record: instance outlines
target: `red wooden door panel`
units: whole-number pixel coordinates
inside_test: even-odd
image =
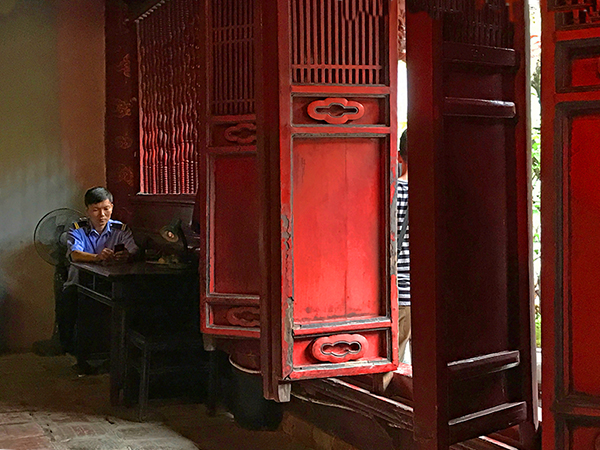
[[[599,162],[597,144],[600,131],[600,78],[598,72],[598,59],[600,55],[600,33],[597,10],[554,1],[543,1],[541,5],[543,22],[542,47],[542,204],[542,346],[543,350],[542,399],[544,427],[543,449],[574,449],[597,448],[600,444],[600,371],[596,362],[600,350],[598,326],[600,311],[598,299],[600,284],[596,269],[600,260],[598,231],[599,210],[598,180],[594,170]]]
[[[397,21],[396,2],[376,0],[288,0],[276,2],[260,1],[259,84],[257,111],[259,156],[262,185],[261,256],[263,283],[261,294],[261,360],[266,396],[280,401],[289,398],[289,380],[390,371],[397,366],[397,300],[395,272],[395,182],[397,159],[396,101]]]
[[[260,334],[259,305],[260,274],[259,269],[259,201],[254,90],[254,2],[247,0],[206,0],[204,4],[204,18],[196,24],[204,29],[205,41],[205,65],[206,81],[203,85],[205,98],[203,122],[205,127],[205,142],[200,152],[200,181],[198,201],[201,206],[201,226],[206,245],[202,247],[201,264],[201,325],[203,333],[212,336],[247,338],[258,338]]]
[[[528,205],[528,153],[526,137],[529,129],[526,89],[528,69],[523,49],[525,40],[522,32],[514,35],[512,29],[523,29],[525,4],[513,2],[510,16],[503,1],[453,3],[414,1],[409,6],[407,17],[407,52],[409,99],[408,147],[410,152],[411,254],[411,286],[413,329],[414,436],[421,449],[446,449],[451,444],[520,424],[524,443],[530,440],[535,430],[536,418],[532,372],[533,361],[530,282],[531,246]]]

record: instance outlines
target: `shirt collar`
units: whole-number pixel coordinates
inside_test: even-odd
[[[104,229],[103,228],[102,233],[98,233],[92,225],[90,221],[90,224],[89,222],[90,230],[88,234],[93,234],[99,237],[100,236],[104,234],[110,234],[112,231],[111,222],[113,221],[109,220],[106,225]]]

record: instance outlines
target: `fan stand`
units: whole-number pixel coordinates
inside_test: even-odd
[[[37,341],[32,344],[32,352],[40,356],[48,356],[46,357],[62,355],[65,353],[60,342],[58,326],[58,322],[56,318],[56,315],[58,303],[62,294],[63,285],[66,279],[66,267],[59,264],[55,267],[54,282],[55,312],[55,317],[52,335],[50,339]]]

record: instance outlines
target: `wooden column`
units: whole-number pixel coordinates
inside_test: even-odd
[[[106,103],[105,130],[105,150],[107,181],[107,187],[114,194],[116,208],[113,215],[120,220],[131,221],[133,209],[129,201],[129,197],[138,193],[140,184],[138,154],[139,156],[139,112],[137,74],[137,42],[134,23],[131,19],[127,5],[121,0],[108,0],[105,5],[106,35]]]

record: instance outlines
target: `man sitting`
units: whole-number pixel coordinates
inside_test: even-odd
[[[103,187],[93,187],[85,193],[84,200],[86,208],[86,217],[72,225],[68,232],[67,255],[70,261],[77,262],[93,262],[126,261],[139,250],[129,228],[121,222],[111,219],[113,208],[113,195]],[[78,371],[88,373],[90,369],[87,361],[80,360],[77,349],[76,334],[77,308],[77,270],[70,266],[68,278],[63,287],[63,294],[57,306],[57,320],[60,340],[64,351],[74,354],[78,357]]]

